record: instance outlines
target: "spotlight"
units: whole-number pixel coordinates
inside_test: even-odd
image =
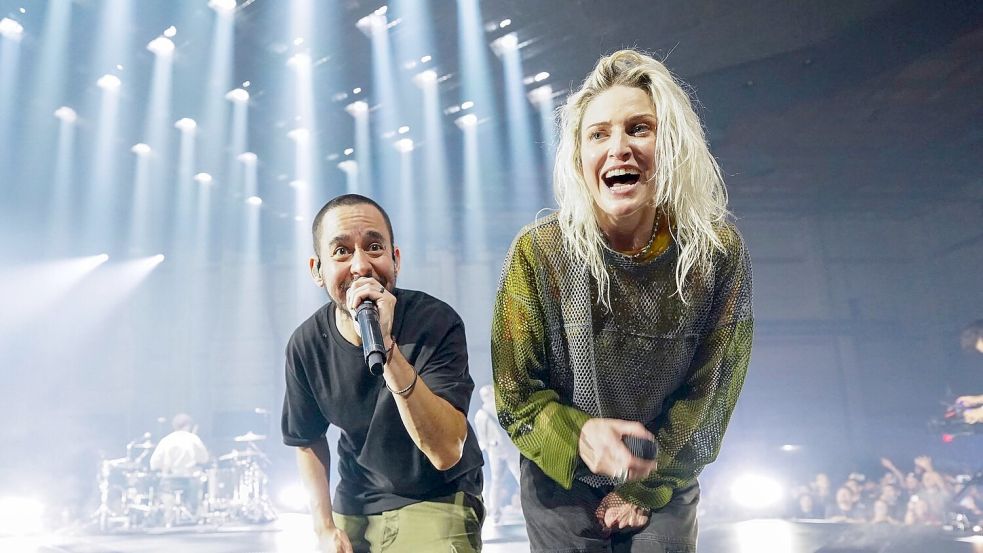
[[[338,168],[347,174],[352,174],[356,172],[358,166],[356,160],[345,160],[338,163]]]
[[[362,92],[362,88],[358,87],[356,88],[354,88],[352,92],[354,94],[358,94]]]
[[[67,123],[74,123],[77,119],[77,115],[75,111],[69,107],[63,106],[54,111],[54,116],[57,118]]]
[[[347,148],[344,150],[344,154],[347,156],[351,155],[354,151],[354,149],[352,148]]]
[[[518,48],[518,36],[514,33],[509,33],[493,41],[491,45],[496,54],[500,55],[500,56],[507,52],[513,51]]]
[[[304,42],[304,38],[300,37],[296,37],[293,41],[293,43],[295,46],[299,46],[303,44]]]
[[[158,254],[150,258],[152,262],[156,265],[159,264],[165,260],[165,256],[162,254]]]
[[[467,114],[460,117],[455,120],[455,124],[460,128],[464,130],[472,128],[476,126],[478,122],[477,116],[474,114]]]
[[[287,62],[287,66],[296,68],[309,66],[311,62],[310,54],[304,53],[299,53],[290,57]]]
[[[308,183],[304,180],[300,179],[296,179],[289,182],[288,185],[292,188],[306,188]]]
[[[475,106],[473,101],[465,101],[460,105],[460,109],[462,110],[466,110],[471,108]]]
[[[172,38],[176,35],[177,31],[175,26],[170,26],[163,32],[163,36],[167,37],[168,38]]]
[[[43,504],[37,499],[17,497],[5,497],[0,499],[0,535],[25,535],[40,532],[42,528],[42,517],[44,509]]]
[[[19,40],[23,33],[23,29],[22,25],[13,19],[5,18],[0,19],[0,36],[13,40]]]
[[[397,140],[394,145],[397,151],[401,153],[407,153],[413,151],[414,147],[414,141],[408,138]]]
[[[358,101],[348,104],[345,109],[348,113],[354,117],[364,114],[368,112],[368,104],[363,101]]]
[[[777,505],[783,497],[783,490],[781,485],[773,479],[754,474],[746,474],[736,479],[731,487],[731,496],[734,502],[743,507],[751,509],[760,509]]]
[[[550,85],[544,85],[530,91],[527,96],[531,103],[538,106],[547,103],[552,97],[553,92]]]
[[[420,60],[421,63],[427,63],[431,61],[432,57],[433,56],[427,55],[420,58]]]
[[[144,143],[138,143],[131,147],[131,152],[135,154],[140,157],[148,156],[151,152],[150,146]]]
[[[105,253],[103,253],[94,257],[94,261],[98,264],[101,264],[109,260],[109,255]]]
[[[376,15],[383,16],[381,15],[386,15],[386,14],[388,10],[388,6],[384,5],[379,8],[373,12]]]
[[[246,199],[246,203],[252,206],[259,206],[262,204],[262,200],[260,197],[256,196],[251,196]]]
[[[550,73],[548,72],[541,72],[536,74],[534,78],[534,82],[540,82],[550,77]]]
[[[236,9],[236,0],[209,0],[208,6],[220,14],[231,13]]]
[[[251,165],[256,163],[258,158],[256,154],[252,152],[245,152],[240,154],[236,158],[237,160],[247,165]]]
[[[246,103],[249,99],[249,93],[245,90],[241,88],[236,88],[226,93],[225,98],[230,101],[237,103]]]
[[[195,182],[203,185],[207,185],[212,183],[213,179],[210,174],[203,172],[195,174],[193,178]]]
[[[499,24],[499,28],[503,29],[507,27],[512,23],[511,19],[503,19]]]
[[[431,83],[435,83],[438,77],[436,71],[432,70],[425,70],[415,75],[413,79],[415,83],[421,88]]]
[[[409,126],[400,126],[397,131],[398,134],[404,134],[408,132],[409,132],[410,128]]]
[[[191,132],[195,130],[197,126],[196,122],[192,119],[188,118],[182,118],[175,122],[174,126],[178,129],[183,132]]]
[[[104,90],[109,91],[118,89],[121,85],[120,79],[114,75],[106,74],[99,78],[96,85]]]
[[[796,445],[792,444],[785,444],[780,447],[781,451],[789,453],[794,452],[795,452],[801,449],[801,446]]]
[[[162,56],[170,55],[173,51],[175,47],[173,42],[169,38],[163,37],[157,37],[147,44],[147,49],[155,54],[155,55]]]
[[[290,139],[296,142],[305,142],[309,139],[310,135],[310,131],[306,128],[295,128],[287,133],[286,136]]]

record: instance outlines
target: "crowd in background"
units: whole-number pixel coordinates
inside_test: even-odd
[[[903,473],[890,459],[882,458],[880,463],[886,471],[878,478],[869,478],[862,474],[853,473],[841,484],[835,487],[826,473],[818,473],[810,483],[795,488],[790,509],[792,518],[801,519],[821,519],[842,522],[900,525],[921,525],[940,526],[947,521],[946,513],[960,512],[974,523],[983,520],[983,500],[975,484],[967,486],[970,476],[945,474],[934,468],[931,457],[921,456],[915,459],[913,470]]]

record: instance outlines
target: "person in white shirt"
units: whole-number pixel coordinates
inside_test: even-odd
[[[200,504],[201,484],[195,473],[210,457],[202,441],[196,434],[194,420],[186,413],[178,413],[172,420],[172,432],[160,440],[151,457],[150,462],[151,469],[161,471],[161,495],[165,508],[165,522],[168,527],[176,523],[192,523],[197,521],[197,512]]]
[[[151,469],[160,471],[166,476],[191,476],[199,466],[205,463],[209,457],[207,450],[202,441],[193,431],[195,427],[193,419],[185,413],[179,413],[172,420],[173,432],[161,439],[150,459]]]

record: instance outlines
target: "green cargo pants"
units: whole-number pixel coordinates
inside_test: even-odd
[[[459,492],[454,495],[409,505],[402,508],[373,515],[334,515],[335,524],[347,534],[356,553],[398,553],[402,552],[413,553],[427,552],[476,553],[481,552],[481,530],[484,517],[484,509],[481,500],[464,492]]]

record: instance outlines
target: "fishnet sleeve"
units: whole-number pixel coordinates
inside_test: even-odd
[[[491,351],[496,404],[499,420],[523,456],[534,462],[550,477],[567,489],[571,488],[578,459],[578,442],[581,429],[590,416],[576,408],[561,404],[557,392],[548,388],[548,368],[546,360],[545,328],[546,322],[538,299],[535,268],[531,236],[526,232],[515,241],[506,259],[494,308]]]
[[[617,493],[631,503],[654,509],[664,507],[672,497],[673,491],[691,483],[707,464],[715,460],[719,452],[723,436],[743,385],[749,363],[753,330],[753,319],[751,309],[752,275],[749,255],[736,229],[729,227],[723,237],[729,255],[719,260],[722,266],[714,287],[714,299],[707,326],[709,330],[697,348],[685,384],[667,401],[668,409],[658,422],[657,438],[660,445],[657,470],[645,481],[625,484],[617,488]]]

